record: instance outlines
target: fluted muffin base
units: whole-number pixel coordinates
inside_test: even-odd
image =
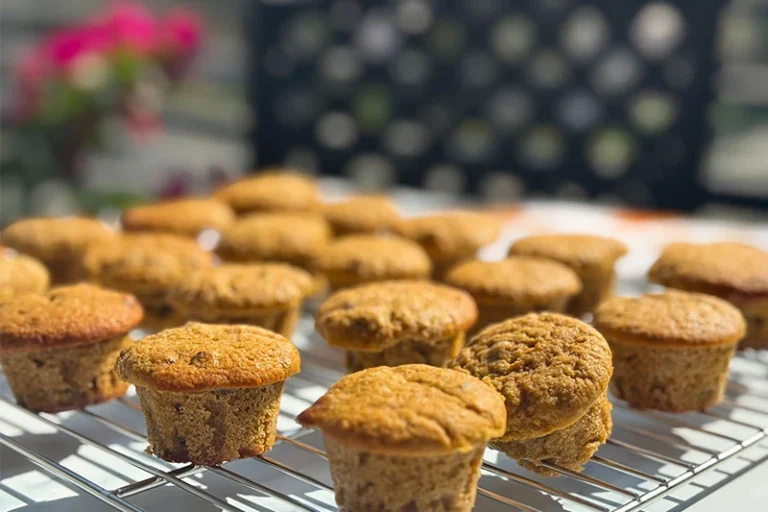
[[[344,445],[326,437],[325,446],[335,490],[337,505],[342,512],[377,511],[440,512],[467,512],[472,510],[485,446],[479,446],[466,453],[452,453],[428,456],[408,456],[373,453]]]
[[[189,320],[210,323],[238,325],[237,324],[251,325],[268,329],[290,339],[294,333],[300,314],[299,305],[282,311],[254,313],[239,313],[221,312],[213,310],[205,312],[188,312],[187,316]]]
[[[472,334],[477,333],[490,325],[529,313],[547,311],[561,313],[565,311],[568,302],[567,299],[560,299],[548,303],[533,305],[526,305],[491,303],[483,303],[478,300],[478,318],[470,332]]]
[[[462,333],[452,338],[432,343],[421,341],[404,341],[379,352],[357,351],[347,351],[345,360],[346,366],[350,372],[354,372],[369,368],[380,366],[398,366],[406,364],[425,364],[438,367],[444,367],[458,354],[464,343],[464,334]]]

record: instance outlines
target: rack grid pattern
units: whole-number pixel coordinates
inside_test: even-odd
[[[556,509],[607,512],[625,512],[641,510],[673,493],[699,476],[738,456],[768,436],[768,359],[764,354],[748,353],[734,358],[725,401],[707,412],[676,415],[631,409],[621,402],[614,402],[614,431],[607,444],[598,451],[581,474],[548,464],[561,478],[543,478],[526,471],[504,456],[489,449],[486,454],[478,495],[477,510],[518,510],[532,512]],[[17,453],[81,493],[90,495],[118,510],[129,512],[148,510],[135,503],[135,497],[165,486],[174,486],[217,509],[231,511],[247,509],[270,510],[272,506],[243,505],[228,494],[222,494],[203,488],[192,477],[205,473],[212,474],[249,493],[271,499],[282,510],[320,511],[334,510],[331,485],[319,432],[298,429],[292,420],[298,410],[306,406],[341,376],[335,355],[310,334],[311,320],[307,316],[301,323],[302,372],[287,382],[279,426],[278,442],[273,450],[262,456],[217,467],[169,464],[138,451],[128,452],[103,443],[55,415],[31,413],[15,405],[10,396],[0,396],[0,405],[12,408],[15,417],[30,416],[81,444],[95,448],[106,457],[116,458],[147,475],[119,488],[105,488],[38,450],[34,442],[21,442],[15,436],[0,432],[0,444]],[[104,414],[99,405],[75,412],[79,425],[84,420],[133,442],[145,443],[144,430],[128,424],[141,424],[140,406],[133,394],[117,400],[118,414]],[[257,464],[278,474],[284,479],[280,486],[275,479],[247,476],[240,468]],[[134,421],[119,420],[132,415]],[[318,491],[326,496],[317,499]]]

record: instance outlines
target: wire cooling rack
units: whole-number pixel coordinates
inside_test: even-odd
[[[5,383],[0,398],[0,442],[5,452],[0,496],[11,496],[14,503],[34,509],[36,501],[45,510],[95,510],[101,507],[133,512],[145,510],[238,510],[335,511],[331,482],[319,432],[300,429],[293,418],[341,377],[341,354],[325,346],[311,331],[312,321],[308,316],[301,321],[296,341],[303,353],[302,372],[287,382],[278,423],[279,439],[273,450],[262,456],[213,467],[171,464],[146,454],[145,428],[137,399],[133,393],[109,403],[57,415],[31,413],[15,405]],[[734,358],[725,402],[709,411],[676,415],[630,409],[620,402],[614,403],[614,428],[612,436],[580,473],[550,465],[560,478],[544,478],[524,470],[508,458],[490,449],[486,452],[476,507],[476,511],[513,510],[533,511],[570,510],[608,512],[629,512],[658,506],[659,510],[681,509],[706,494],[707,484],[676,498],[682,488],[734,459],[742,460],[738,475],[768,458],[768,447],[750,461],[741,459],[748,448],[761,447],[768,434],[768,357],[749,353]],[[43,469],[30,481],[29,472],[8,476],[23,462]],[[727,472],[719,474],[721,483],[735,477]],[[44,500],[56,495],[69,497],[54,502]],[[45,476],[54,486],[42,482]],[[93,502],[87,494],[103,503]]]

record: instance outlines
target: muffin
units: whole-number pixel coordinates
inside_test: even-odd
[[[363,234],[382,233],[391,231],[394,225],[401,219],[396,207],[390,199],[384,196],[374,195],[360,195],[336,202],[323,205],[322,212],[331,226],[335,236],[340,236],[352,234]]]
[[[416,243],[400,237],[384,235],[363,235],[346,236],[335,240],[318,256],[314,263],[315,270],[327,279],[332,290],[370,282],[399,279],[428,279],[431,272],[431,261],[423,249]]]
[[[768,253],[746,245],[731,243],[692,244],[686,243],[674,243],[665,248],[662,254],[649,271],[649,279],[653,282],[672,288],[717,296],[730,302],[740,309],[746,320],[747,332],[740,344],[741,348],[768,349]]]
[[[9,250],[3,250],[0,246],[0,301],[8,300],[17,295],[28,293],[43,293],[48,288],[50,280],[49,274],[45,266],[34,258],[13,252]]]
[[[504,452],[529,469],[545,475],[555,475],[542,463],[552,463],[578,472],[602,443],[606,442],[611,430],[610,405],[605,394],[612,371],[611,354],[608,344],[601,334],[588,325],[574,318],[554,313],[531,313],[486,328],[471,340],[448,367],[474,375],[504,396],[507,414],[507,430],[491,442],[492,446]]]
[[[505,412],[502,398],[489,387],[470,376],[449,370],[414,364],[395,368],[379,367],[348,375],[331,387],[325,395],[298,416],[297,421],[306,427],[316,428],[322,431],[339,509],[345,511],[397,510],[402,511],[471,511],[474,504],[477,484],[486,443],[504,432]]]
[[[413,363],[422,363],[434,366],[444,366],[456,355],[463,344],[465,332],[476,321],[477,311],[475,303],[467,293],[450,287],[425,281],[386,281],[361,285],[336,292],[320,305],[315,318],[316,329],[329,345],[346,349],[346,366],[352,372],[376,366],[395,366]]]
[[[133,296],[84,283],[53,289],[44,294],[25,294],[0,303],[0,361],[11,389],[19,405],[33,411],[56,412],[80,408],[122,396],[129,386],[112,371],[119,352],[133,343],[128,333],[142,321],[142,308]]]
[[[233,183],[223,186],[213,195],[218,199],[228,204],[238,215],[242,215],[256,212],[292,212],[316,210],[320,203],[317,188],[313,179],[293,171],[283,171],[274,169],[260,172],[243,178]]]
[[[94,219],[79,217],[66,217],[62,218],[35,218],[20,220],[6,227],[2,233],[2,244],[40,260],[48,269],[52,284],[64,284],[78,281],[82,278],[80,262],[83,253],[89,244],[111,240],[114,235],[113,231],[103,223]]]
[[[227,264],[216,267],[202,268],[191,272],[173,286],[168,293],[168,303],[186,318],[208,323],[256,325],[276,332],[290,339],[298,319],[302,302],[313,289],[314,283],[312,276],[304,271],[286,264],[266,263],[256,264]]]
[[[727,302],[711,296],[690,292],[669,291],[661,294],[647,294],[637,298],[615,297],[601,304],[595,313],[595,326],[608,340],[612,349],[615,371],[612,383],[613,393],[634,407],[656,409],[675,412],[703,410],[720,402],[723,397],[728,366],[737,344],[745,332],[745,323],[739,311]]]
[[[227,204],[212,198],[186,198],[138,206],[125,211],[121,218],[123,230],[130,232],[161,232],[174,234],[182,236],[195,237],[206,229],[223,230],[234,222],[234,214]]]
[[[259,455],[269,450],[275,442],[277,420],[284,381],[299,370],[300,362],[298,350],[285,338],[268,330],[252,326],[189,323],[182,327],[169,329],[145,338],[120,354],[116,366],[117,374],[135,385],[147,425],[147,435],[151,452],[166,461],[214,465],[230,460]]]
[[[539,311],[564,312],[568,301],[581,290],[581,283],[577,276],[570,268],[557,262],[525,257],[511,257],[502,261],[482,261],[474,260],[462,263],[451,269],[444,279],[447,284],[463,289],[472,295],[478,306],[478,319],[473,328],[474,333],[492,324],[527,313]]]
[[[437,279],[441,279],[448,269],[458,263],[475,257],[477,252],[480,248],[493,242],[499,235],[500,225],[495,219],[487,215],[471,212],[458,211],[435,214],[403,220],[395,226],[395,232],[420,244],[431,258],[433,263],[433,276]]]
[[[157,330],[181,324],[186,320],[181,314],[173,309],[167,299],[167,293],[171,286],[185,278],[194,270],[211,266],[212,262],[211,254],[204,250],[191,239],[167,234],[135,234],[121,236],[110,243],[93,245],[86,252],[83,258],[84,273],[93,281],[109,287],[133,293],[143,305],[145,312],[143,327],[148,330]]]
[[[597,305],[611,295],[615,286],[616,276],[614,268],[617,260],[627,252],[626,245],[612,238],[590,235],[564,234],[550,234],[529,236],[516,241],[509,250],[509,255],[543,258],[553,260],[566,265],[576,272],[582,283],[582,290],[568,303],[567,312],[572,315],[579,316],[592,312]]]

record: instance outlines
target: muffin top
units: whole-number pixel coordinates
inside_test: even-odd
[[[93,343],[124,335],[139,324],[143,317],[142,307],[132,295],[85,283],[54,288],[43,294],[25,294],[0,303],[0,352],[51,349]]]
[[[44,265],[34,258],[20,254],[12,254],[8,251],[0,248],[0,300],[7,300],[16,295],[27,293],[42,293],[47,289],[50,283],[49,273]]]
[[[272,263],[255,263],[253,264],[227,264],[215,267],[198,269],[187,274],[169,290],[168,301],[182,310],[223,310],[237,312],[266,312],[280,310],[297,305],[313,290],[314,281],[311,275],[304,271],[286,264]]]
[[[519,239],[513,243],[509,250],[509,255],[516,255],[537,257],[555,260],[575,269],[581,269],[593,267],[612,267],[616,260],[626,254],[628,248],[621,242],[611,238],[593,235],[569,234],[544,234],[530,236]]]
[[[745,334],[745,322],[739,310],[727,302],[712,296],[696,293],[669,290],[659,294],[646,294],[640,297],[613,297],[603,302],[597,309],[595,313],[594,325],[606,338],[613,342],[664,345],[703,345],[732,344],[738,342]]]
[[[581,283],[577,276],[569,267],[553,261],[524,257],[511,257],[501,261],[486,261],[472,260],[453,267],[444,278],[446,283],[468,291],[479,302],[485,303],[508,302],[523,305],[537,305],[572,296],[581,291]]]
[[[416,340],[436,343],[455,336],[469,328],[477,319],[477,310],[474,300],[465,292],[451,287],[425,281],[382,281],[342,290],[331,295],[320,307],[315,317],[317,330],[330,345],[361,351],[380,351],[403,341]]]
[[[318,191],[314,180],[297,172],[276,170],[265,170],[254,175],[248,176],[223,187],[216,191],[215,197],[227,203],[239,214],[262,211],[305,211],[315,209],[319,203]]]
[[[448,452],[466,452],[502,434],[504,430],[506,416],[503,401],[496,392],[473,377],[451,370],[418,364],[393,367],[377,367],[347,375],[335,384],[314,404],[298,416],[297,421],[306,427],[318,428],[327,436],[345,444],[369,451],[409,455],[438,454]]]
[[[316,269],[330,278],[332,284],[342,284],[389,279],[428,278],[431,272],[431,261],[421,246],[405,238],[383,235],[366,235],[362,234],[343,237],[332,242],[317,258],[314,263]]]
[[[250,215],[237,221],[229,228],[223,232],[217,251],[224,259],[234,261],[279,261],[291,263],[304,267],[326,247],[331,238],[330,228],[325,219],[316,213],[266,213]]]
[[[186,198],[138,206],[125,211],[121,218],[123,229],[127,231],[140,231],[163,232],[195,237],[202,231],[209,228],[219,230],[226,228],[234,221],[234,213],[228,205],[216,199],[210,198]]]
[[[339,235],[359,233],[373,233],[390,231],[395,224],[401,219],[395,204],[388,197],[377,195],[362,195],[352,197],[338,202],[325,204],[322,208],[323,214],[330,224],[335,234]]]
[[[605,392],[612,372],[611,352],[606,341],[600,333],[588,325],[574,318],[552,313],[524,315],[493,325],[483,330],[466,345],[451,364],[452,368],[466,372],[484,381],[504,396],[507,412],[507,429],[502,441],[529,439],[542,436],[574,424]]]
[[[170,234],[134,234],[122,236],[109,243],[93,245],[86,252],[83,258],[83,267],[89,278],[104,285],[120,289],[126,289],[136,293],[151,293],[164,292],[168,286],[187,276],[190,271],[212,265],[212,256],[190,239]]]
[[[58,258],[69,258],[79,256],[89,244],[108,240],[114,236],[113,232],[106,224],[94,219],[82,217],[64,217],[62,218],[31,218],[18,221],[5,228],[2,233],[2,240],[5,245],[22,253],[28,254],[43,261],[54,260]]]
[[[732,293],[747,295],[768,295],[768,253],[747,245],[735,243],[715,243],[705,244],[676,243],[668,245],[649,271],[649,277],[652,282],[675,288],[727,296]]]
[[[192,392],[213,389],[258,387],[286,380],[290,376],[299,372],[300,366],[299,352],[290,341],[273,332],[259,327],[242,325],[213,325],[190,322],[181,327],[168,329],[147,337],[121,352],[116,364],[116,372],[121,378],[136,385],[166,391]]]
[[[490,216],[474,212],[454,211],[429,215],[415,218],[405,219],[395,226],[395,231],[404,236],[420,244],[434,261],[452,260],[459,257],[471,257],[483,246],[491,243],[498,237],[500,226],[498,222]]]

